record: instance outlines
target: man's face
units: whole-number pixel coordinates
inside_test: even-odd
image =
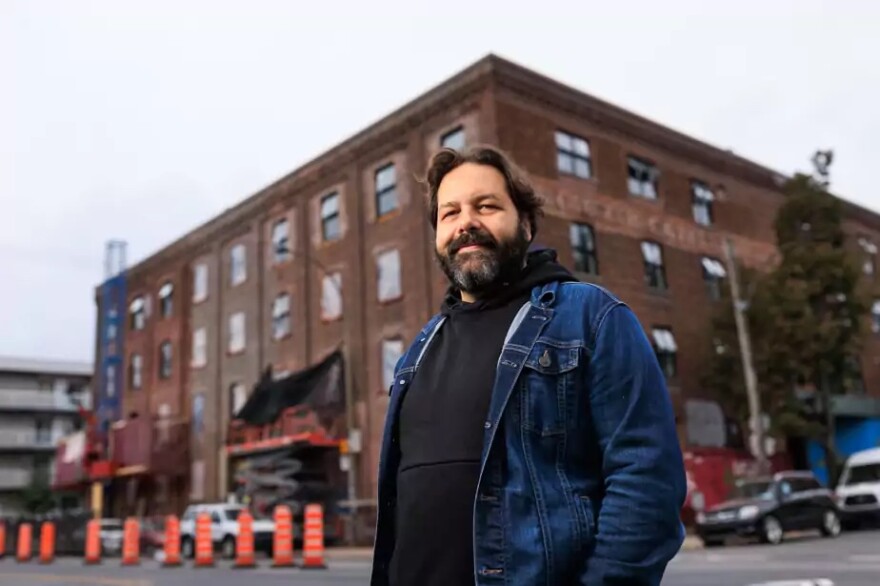
[[[508,193],[503,175],[494,167],[472,163],[464,163],[445,175],[439,186],[437,197],[438,209],[435,251],[441,267],[451,283],[461,291],[464,301],[472,300],[521,267],[530,241],[529,228],[520,220],[518,212]]]

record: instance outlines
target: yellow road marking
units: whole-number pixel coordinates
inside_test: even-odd
[[[62,583],[81,584],[91,586],[153,586],[153,582],[147,580],[111,578],[96,576],[77,576],[53,574],[9,573],[0,573],[0,583],[6,583],[3,578],[12,578],[31,581],[39,581],[53,583]]]

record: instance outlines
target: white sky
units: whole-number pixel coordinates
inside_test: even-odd
[[[816,147],[836,149],[832,177],[835,191],[867,207],[880,211],[876,136],[880,136],[880,34],[880,1],[650,1],[432,2],[322,2],[245,0],[118,2],[3,0],[0,8],[0,354],[77,359],[93,358],[95,315],[93,291],[102,278],[103,243],[112,237],[128,240],[130,265],[490,52],[495,53],[684,132],[786,173],[808,168],[808,158]]]

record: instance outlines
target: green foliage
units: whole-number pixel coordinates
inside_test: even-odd
[[[762,275],[740,268],[755,366],[763,410],[770,415],[772,432],[785,435],[811,437],[831,449],[833,432],[826,409],[831,395],[846,392],[861,382],[857,362],[863,327],[870,305],[860,289],[860,270],[847,249],[841,202],[827,192],[825,185],[805,175],[798,174],[785,185],[786,200],[777,213],[775,227],[781,260],[771,272]],[[723,407],[744,422],[748,419],[746,393],[732,305],[728,296],[712,321],[711,336],[723,346],[724,352],[715,353],[707,368],[704,383],[715,391]]]
[[[35,514],[44,513],[53,509],[55,505],[54,496],[47,482],[36,479],[29,487],[22,491],[21,500],[24,508],[27,512]]]

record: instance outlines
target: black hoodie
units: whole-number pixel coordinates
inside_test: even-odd
[[[391,586],[455,586],[473,583],[473,552],[472,509],[477,485],[484,430],[498,360],[506,334],[516,313],[528,301],[533,287],[555,281],[576,281],[570,272],[556,262],[556,253],[548,249],[529,252],[526,265],[515,283],[503,283],[494,294],[472,303],[463,302],[458,292],[450,288],[441,311],[447,318],[431,342],[412,383],[403,400],[397,429],[401,452],[397,494],[396,545],[389,568]]]

